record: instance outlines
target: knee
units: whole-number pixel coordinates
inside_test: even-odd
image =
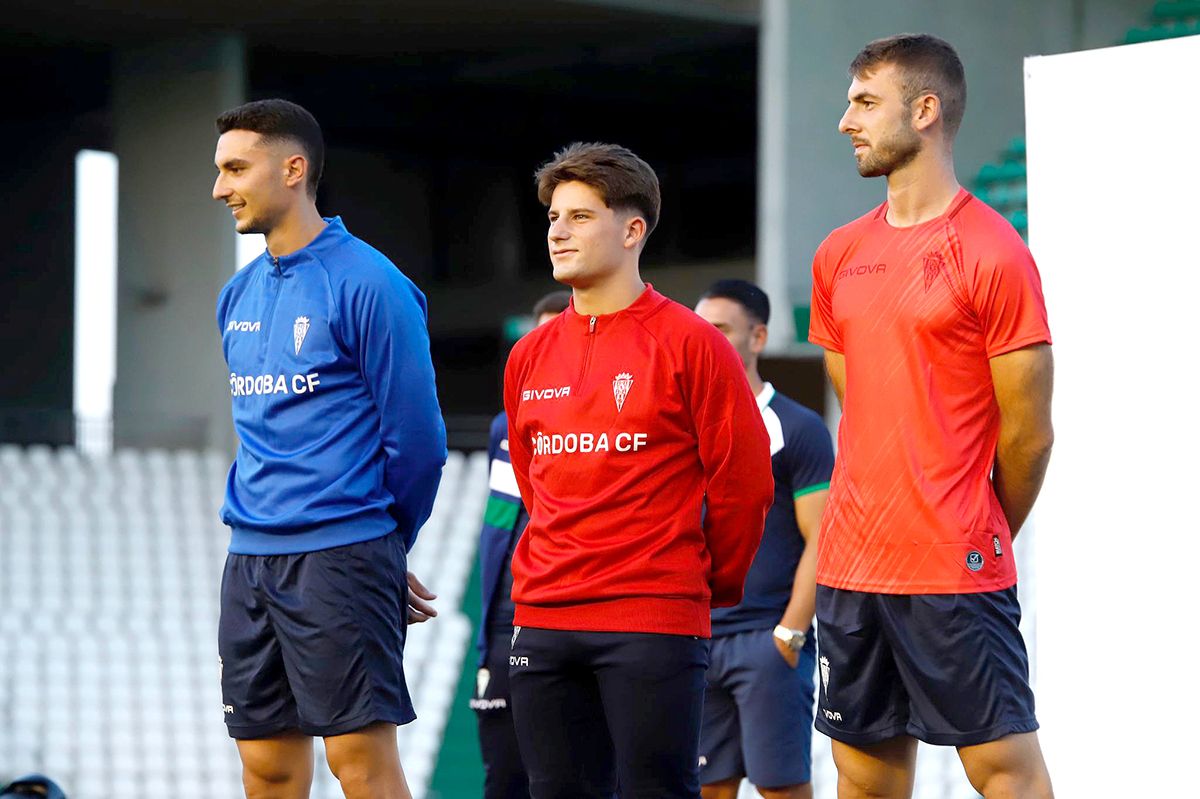
[[[247,799],[256,799],[277,796],[279,789],[296,784],[307,776],[307,770],[285,760],[264,758],[247,759],[243,757],[242,779]]]
[[[756,789],[760,796],[766,799],[812,799],[813,795],[811,783],[805,783],[789,786],[769,788],[756,786]]]
[[[1054,795],[1048,776],[1043,774],[1035,774],[1031,775],[1021,774],[997,773],[982,781],[982,785],[975,786],[985,799],[1053,799]]]

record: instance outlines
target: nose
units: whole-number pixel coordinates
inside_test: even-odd
[[[549,240],[554,241],[560,241],[565,239],[569,236],[563,219],[560,217],[550,222],[548,233]]]
[[[219,174],[214,183],[212,191],[212,196],[214,200],[222,200],[227,197],[233,192],[223,184],[223,176]]]
[[[839,121],[838,128],[839,132],[845,134],[852,134],[858,131],[858,128],[852,117],[852,107],[848,107]]]

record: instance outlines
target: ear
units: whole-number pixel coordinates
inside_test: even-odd
[[[914,129],[919,132],[929,131],[941,118],[941,100],[936,94],[926,93],[914,100],[912,107],[912,124]]]
[[[756,323],[752,330],[749,344],[751,352],[757,356],[764,351],[767,343],[768,335],[768,328],[766,324],[760,323]]]
[[[288,188],[303,187],[306,180],[308,168],[307,160],[304,155],[298,153],[290,156],[284,161],[284,176],[285,184]]]
[[[623,245],[625,249],[639,248],[645,241],[647,229],[647,224],[645,219],[639,215],[634,215],[629,218],[626,224],[626,230]]]

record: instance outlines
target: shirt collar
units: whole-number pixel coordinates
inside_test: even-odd
[[[773,398],[775,394],[775,390],[773,386],[770,382],[764,382],[763,387],[756,397],[757,403],[760,411],[765,410],[767,406]]]

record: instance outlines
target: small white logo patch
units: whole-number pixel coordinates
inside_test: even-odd
[[[477,673],[477,697],[482,698],[485,694],[490,681],[490,671],[485,668],[480,668]]]
[[[521,626],[514,626],[514,632],[511,639],[510,645],[510,649],[514,647],[518,637],[521,631]]]
[[[830,664],[827,657],[821,657],[819,661],[821,677],[827,704],[829,700],[828,691],[828,686],[830,675]]]
[[[301,316],[296,318],[294,325],[294,336],[295,354],[299,354],[303,343],[310,326],[310,322],[309,317]]]
[[[630,373],[620,373],[613,379],[613,391],[618,413],[622,410],[624,402],[631,388],[634,379]]]

